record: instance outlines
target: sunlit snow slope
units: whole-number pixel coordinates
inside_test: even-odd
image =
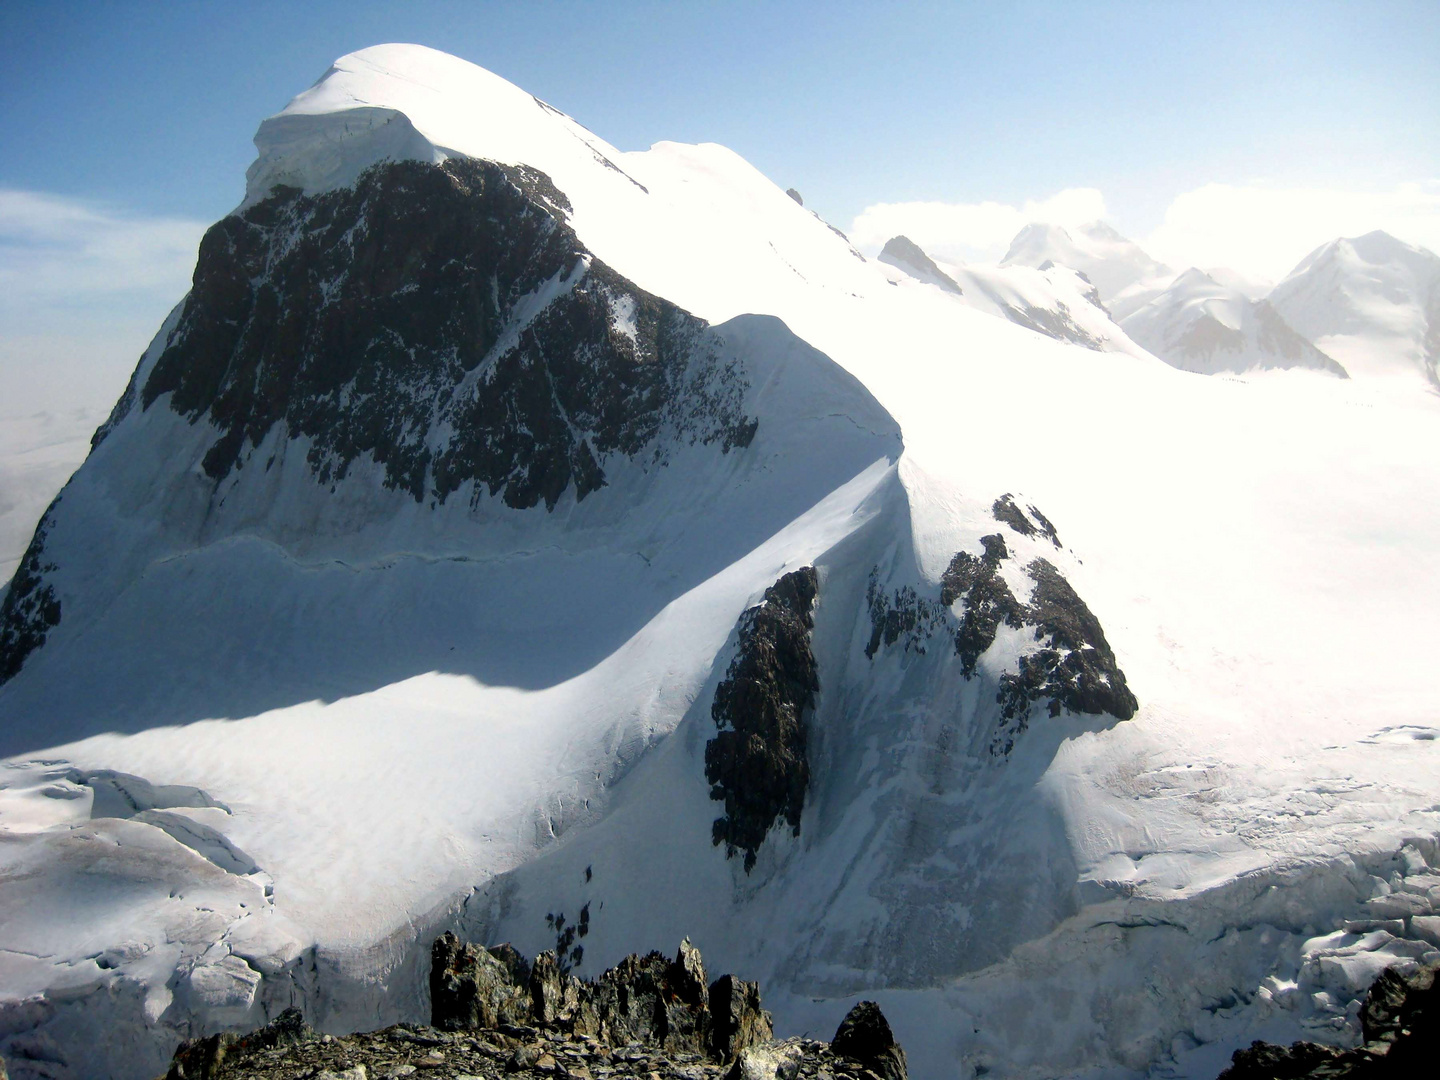
[[[1430,954],[1440,759],[1430,652],[1440,624],[1440,465],[1434,397],[1375,398],[1338,379],[1216,380],[1047,338],[873,264],[728,149],[667,143],[625,154],[499,77],[432,50],[392,44],[349,55],[260,130],[245,203],[206,237],[192,290],[157,336],[96,448],[44,519],[5,601],[0,699],[0,1047],[14,1076],[155,1076],[180,1036],[259,1021],[294,1002],[332,1030],[425,1017],[423,966],[430,938],[446,927],[564,953],[579,975],[688,934],[719,967],[757,978],[782,1030],[825,1030],[861,995],[881,999],[919,1076],[1213,1075],[1233,1048],[1259,1036],[1348,1038],[1368,975]],[[710,748],[754,720],[738,690],[775,625],[813,666],[814,681],[763,699],[805,765],[796,825],[777,807],[750,851],[730,797],[754,775]],[[807,579],[817,590],[799,623],[770,588]],[[588,910],[586,939],[557,940],[556,917]]]
[[[1406,244],[1379,230],[1358,238],[1335,240],[1311,253],[1273,291],[1269,300],[1289,323],[1346,365],[1356,377],[1389,384],[1406,393],[1421,384],[1440,389],[1440,255]]]

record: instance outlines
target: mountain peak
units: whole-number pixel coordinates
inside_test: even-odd
[[[246,206],[262,200],[276,184],[296,187],[311,195],[351,185],[363,171],[379,161],[418,160],[435,164],[457,154],[540,169],[567,190],[579,184],[591,186],[608,180],[636,184],[615,164],[621,154],[570,117],[484,68],[431,48],[409,44],[382,44],[342,56],[312,85],[292,99],[280,113],[263,121],[254,139],[259,155],[247,173]]]
[[[919,279],[956,294],[962,293],[960,286],[947,274],[915,243],[903,235],[896,235],[886,243],[879,256],[881,261],[899,268]]]

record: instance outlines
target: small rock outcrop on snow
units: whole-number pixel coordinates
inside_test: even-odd
[[[873,659],[880,648],[903,640],[905,650],[925,654],[927,641],[940,631],[950,635],[966,681],[975,677],[980,659],[992,649],[1004,628],[1017,633],[1014,664],[1007,664],[998,676],[999,724],[989,745],[992,756],[1006,757],[1028,726],[1033,706],[1043,701],[1049,717],[1062,713],[1107,714],[1124,721],[1133,717],[1138,705],[1099,622],[1054,564],[1042,557],[1033,558],[1022,568],[1031,590],[1027,600],[1018,599],[1001,567],[1013,557],[1002,533],[981,536],[982,553],[957,552],[942,575],[938,603],[906,586],[887,596],[873,572],[867,594],[872,630],[865,654]],[[1031,505],[1028,516],[1008,493],[993,503],[993,516],[1027,539],[1041,538],[1059,549],[1058,536],[1052,523]]]
[[[777,818],[783,818],[797,836],[809,778],[804,717],[820,687],[810,640],[819,578],[813,566],[782,575],[765,593],[762,603],[743,613],[737,632],[737,652],[715,693],[711,716],[720,731],[705,747],[705,772],[713,799],[725,802],[725,814],[714,822],[713,843],[725,845],[727,856],[743,850],[746,872],[754,868],[757,851]]]

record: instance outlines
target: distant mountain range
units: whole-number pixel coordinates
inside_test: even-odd
[[[974,306],[1051,336],[1096,349],[1128,351],[1132,344],[1183,370],[1207,374],[1275,369],[1301,369],[1395,385],[1440,385],[1440,257],[1378,231],[1356,239],[1337,239],[1311,253],[1273,290],[1261,288],[1228,270],[1189,268],[1177,274],[1106,224],[1098,222],[1069,231],[1057,225],[1031,224],[1022,229],[997,267],[940,265],[905,236],[890,240],[879,259],[918,280],[940,285]],[[1078,289],[1055,279],[1057,267],[1079,276]],[[1043,280],[1026,274],[1027,270],[1047,275]]]

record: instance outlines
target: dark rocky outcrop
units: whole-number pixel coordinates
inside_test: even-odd
[[[493,950],[460,941],[453,933],[445,933],[433,943],[430,983],[433,1025],[444,1030],[526,1024],[532,1015],[532,1004],[528,988],[531,973],[528,965],[514,949],[505,944]]]
[[[1436,977],[1440,970],[1430,965],[1406,976],[1385,970],[1371,985],[1361,1009],[1362,1044],[1349,1050],[1303,1041],[1286,1046],[1257,1042],[1234,1053],[1231,1066],[1220,1074],[1220,1080],[1301,1080],[1305,1078],[1352,1078],[1358,1080],[1402,1080],[1434,1074],[1440,1057],[1440,988]]]
[[[1020,655],[1017,671],[1002,672],[997,700],[1001,707],[1001,725],[992,742],[991,752],[1006,755],[1028,725],[1032,705],[1047,698],[1047,713],[1053,717],[1065,710],[1077,713],[1108,714],[1125,721],[1139,708],[1097,619],[1053,564],[1042,558],[1033,559],[1024,570],[1034,584],[1029,604],[1018,602],[998,570],[1010,554],[1000,533],[982,537],[983,556],[958,552],[942,577],[942,602],[948,606],[963,600],[964,606],[954,644],[966,678],[973,677],[978,659],[993,643],[1001,623],[1017,630],[1031,628],[1039,648]]]
[[[1056,568],[1045,559],[1035,559],[1025,569],[1034,584],[1031,601],[1022,614],[1025,622],[1034,625],[1034,637],[1043,647],[1020,658],[1020,671],[1002,675],[999,701],[1006,720],[1022,721],[1032,704],[1048,697],[1048,715],[1057,717],[1063,708],[1076,713],[1109,714],[1123,720],[1133,716],[1138,706],[1097,619]]]
[[[981,536],[982,554],[958,551],[941,576],[939,604],[920,596],[908,586],[888,595],[878,586],[878,569],[872,573],[867,595],[872,631],[865,655],[873,658],[880,649],[903,639],[905,650],[924,654],[926,641],[942,629],[950,630],[965,679],[976,676],[980,657],[993,645],[1002,625],[1017,631],[1029,630],[1037,646],[1021,654],[1015,670],[1001,672],[996,700],[1000,707],[1000,720],[989,749],[994,756],[1008,756],[1018,736],[1027,728],[1033,705],[1043,700],[1051,717],[1066,711],[1130,719],[1138,707],[1098,620],[1055,566],[1043,558],[1033,559],[1023,570],[1033,584],[1029,603],[1018,600],[1000,570],[1011,554],[1002,533]],[[995,501],[992,515],[1024,537],[1043,537],[1059,547],[1054,526],[1032,506],[1023,511],[1009,494]]]
[[[786,195],[796,202],[800,207],[804,205],[802,196],[795,188],[791,187],[786,189]]]
[[[1008,493],[995,500],[992,506],[992,515],[997,521],[1010,527],[1022,536],[1031,537],[1041,535],[1050,541],[1057,549],[1061,546],[1054,526],[1034,505],[1028,506],[1029,516],[1015,503],[1013,495]]]
[[[876,1005],[862,1002],[841,1024],[834,1046],[806,1038],[776,1042],[756,985],[726,974],[707,986],[701,954],[684,941],[673,960],[658,953],[630,956],[592,982],[561,975],[552,955],[529,965],[507,945],[487,949],[446,934],[433,945],[431,985],[434,1026],[398,1025],[376,1032],[338,1037],[315,1035],[293,1009],[250,1035],[221,1034],[187,1042],[177,1051],[167,1080],[376,1080],[415,1075],[439,1078],[482,1077],[488,1080],[601,1080],[610,1076],[661,1077],[687,1080],[906,1080],[904,1055]],[[507,986],[498,996],[508,1002],[525,1001],[551,1018],[531,1014],[491,1024],[476,1000]]]
[[[872,1001],[863,1001],[856,1004],[840,1024],[831,1042],[832,1051],[844,1057],[857,1061],[885,1080],[906,1080],[908,1074],[904,1051],[895,1040],[889,1025],[878,1005]]]
[[[946,612],[944,606],[919,595],[913,586],[903,586],[888,595],[878,584],[878,567],[872,570],[867,588],[867,604],[873,629],[865,650],[867,658],[873,658],[882,645],[889,647],[902,640],[904,651],[924,655],[928,639],[945,626]]]
[[[244,1076],[245,1072],[237,1071],[240,1063],[260,1052],[270,1050],[285,1050],[300,1046],[316,1038],[298,1009],[290,1008],[281,1013],[275,1020],[255,1031],[241,1035],[225,1032],[185,1042],[175,1054],[165,1080],[212,1080],[224,1076]]]
[[[277,424],[288,438],[309,438],[309,462],[321,484],[331,484],[367,455],[383,466],[386,483],[419,499],[443,500],[471,481],[513,507],[552,506],[571,487],[580,500],[605,483],[608,458],[663,459],[662,433],[728,449],[748,445],[756,425],[742,413],[745,375],[715,358],[698,319],[641,290],[589,255],[567,223],[568,201],[543,173],[524,167],[454,157],[437,166],[411,161],[376,165],[349,188],[314,196],[286,187],[212,226],[202,241],[190,298],[139,396],[146,410],[167,394],[170,407],[195,422],[206,419],[220,431],[202,464],[217,482],[239,467]]]
[[[1014,596],[998,569],[1010,555],[1002,535],[992,534],[981,538],[983,553],[980,557],[963,551],[956,554],[941,577],[941,604],[948,608],[963,600],[964,606],[954,638],[956,653],[961,659],[963,673],[968,678],[973,677],[979,657],[992,645],[1002,622],[1018,630],[1024,626],[1024,608]]]
[[[745,871],[753,869],[757,851],[777,819],[783,817],[797,836],[810,775],[806,751],[805,712],[810,709],[819,686],[816,662],[811,650],[812,612],[818,589],[818,575],[812,566],[783,575],[767,590],[762,603],[746,611],[739,620],[737,651],[715,693],[711,714],[719,732],[705,747],[705,766],[712,799],[725,803],[725,814],[713,823],[712,842],[725,845],[727,857],[743,850]]]
[[[57,568],[45,558],[44,549],[53,514],[60,500],[58,496],[46,511],[11,580],[0,605],[0,686],[17,675],[29,655],[44,644],[49,633],[61,621],[61,603],[53,585],[44,576]]]

